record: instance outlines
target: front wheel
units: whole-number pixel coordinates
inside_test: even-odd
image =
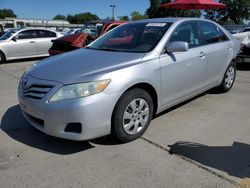
[[[4,63],[5,61],[5,57],[4,53],[0,51],[0,64]]]
[[[231,62],[229,66],[228,66],[223,78],[221,85],[218,87],[219,91],[224,92],[225,92],[229,91],[232,87],[234,83],[236,76],[236,68],[235,63]]]
[[[112,121],[112,136],[116,138],[119,141],[124,142],[128,142],[134,140],[138,138],[145,132],[149,125],[151,121],[153,114],[153,102],[151,97],[145,90],[136,88],[128,91],[122,95],[117,104],[114,110]]]

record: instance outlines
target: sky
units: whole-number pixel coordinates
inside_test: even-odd
[[[12,9],[19,18],[23,18],[52,19],[55,15],[60,14],[66,15],[70,14],[74,14],[84,12],[90,12],[95,14],[104,19],[108,17],[112,17],[112,11],[109,5],[116,5],[115,12],[115,17],[126,15],[130,16],[131,12],[136,11],[140,12],[140,13],[144,14],[146,10],[149,6],[150,2],[149,0],[0,0],[0,9],[9,8],[7,9]]]

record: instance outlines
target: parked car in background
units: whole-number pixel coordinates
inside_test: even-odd
[[[24,73],[19,84],[18,94],[19,102],[25,119],[36,128],[45,133],[54,136],[74,140],[87,140],[111,134],[121,142],[129,142],[141,136],[147,129],[153,116],[168,108],[215,87],[222,92],[230,91],[234,83],[236,72],[234,61],[240,50],[240,42],[221,26],[211,21],[197,18],[165,18],[163,19],[155,19],[143,20],[125,24],[109,32],[96,40],[85,48],[73,51],[66,54],[52,57],[34,65]]]
[[[127,23],[128,22],[122,21],[93,21],[85,24],[80,33],[65,36],[52,41],[53,43],[52,47],[48,50],[50,55],[55,55],[74,50],[84,47],[96,39],[100,36],[120,25]]]
[[[241,41],[241,50],[240,54],[239,54],[237,59],[237,63],[250,63],[250,28],[248,27],[244,29],[243,30],[243,31],[232,35],[234,36]]]
[[[55,39],[59,37],[64,36],[63,35],[54,31],[52,31],[44,29],[8,29],[0,38],[0,63],[2,63],[8,60],[27,58],[35,57],[48,56],[48,50],[52,45],[52,44],[51,40]]]
[[[83,32],[81,30],[81,28],[76,28],[78,29],[70,29],[62,34],[67,35],[69,35]]]

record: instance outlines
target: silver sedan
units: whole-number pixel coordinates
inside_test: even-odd
[[[62,34],[52,31],[44,29],[9,29],[1,36],[0,37],[0,64],[7,60],[36,57],[47,56],[48,56],[48,50],[52,45],[52,44],[51,40],[55,39],[59,37],[64,36]]]
[[[139,21],[130,23],[120,26],[93,42],[86,48],[49,58],[34,65],[24,73],[20,82],[18,92],[19,102],[24,116],[29,123],[46,134],[72,140],[87,140],[111,134],[120,141],[129,142],[141,136],[147,129],[153,116],[175,105],[193,97],[210,89],[215,88],[222,92],[227,92],[232,88],[236,74],[234,60],[240,49],[240,42],[218,24],[204,19],[184,19],[164,18]]]

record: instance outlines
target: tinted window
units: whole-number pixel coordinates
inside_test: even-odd
[[[17,36],[18,36],[18,39],[26,39],[37,38],[37,36],[35,30],[28,30],[20,32]]]
[[[0,37],[0,40],[5,40],[9,38],[15,33],[19,30],[12,29],[11,30],[7,30],[9,31],[3,33]]]
[[[189,44],[189,48],[197,47],[200,46],[201,43],[200,42],[199,35],[197,30],[196,23],[194,22],[189,22],[191,23],[187,23],[180,26],[176,29],[171,37],[170,42],[179,41],[187,42]]]
[[[56,37],[56,33],[50,31],[44,30],[36,30],[36,31],[38,38],[51,38]]]
[[[219,27],[214,24],[207,22],[201,22],[200,27],[201,27],[201,31],[204,37],[205,43],[208,44],[216,43],[225,41],[229,40],[225,34],[226,33],[223,33]]]

